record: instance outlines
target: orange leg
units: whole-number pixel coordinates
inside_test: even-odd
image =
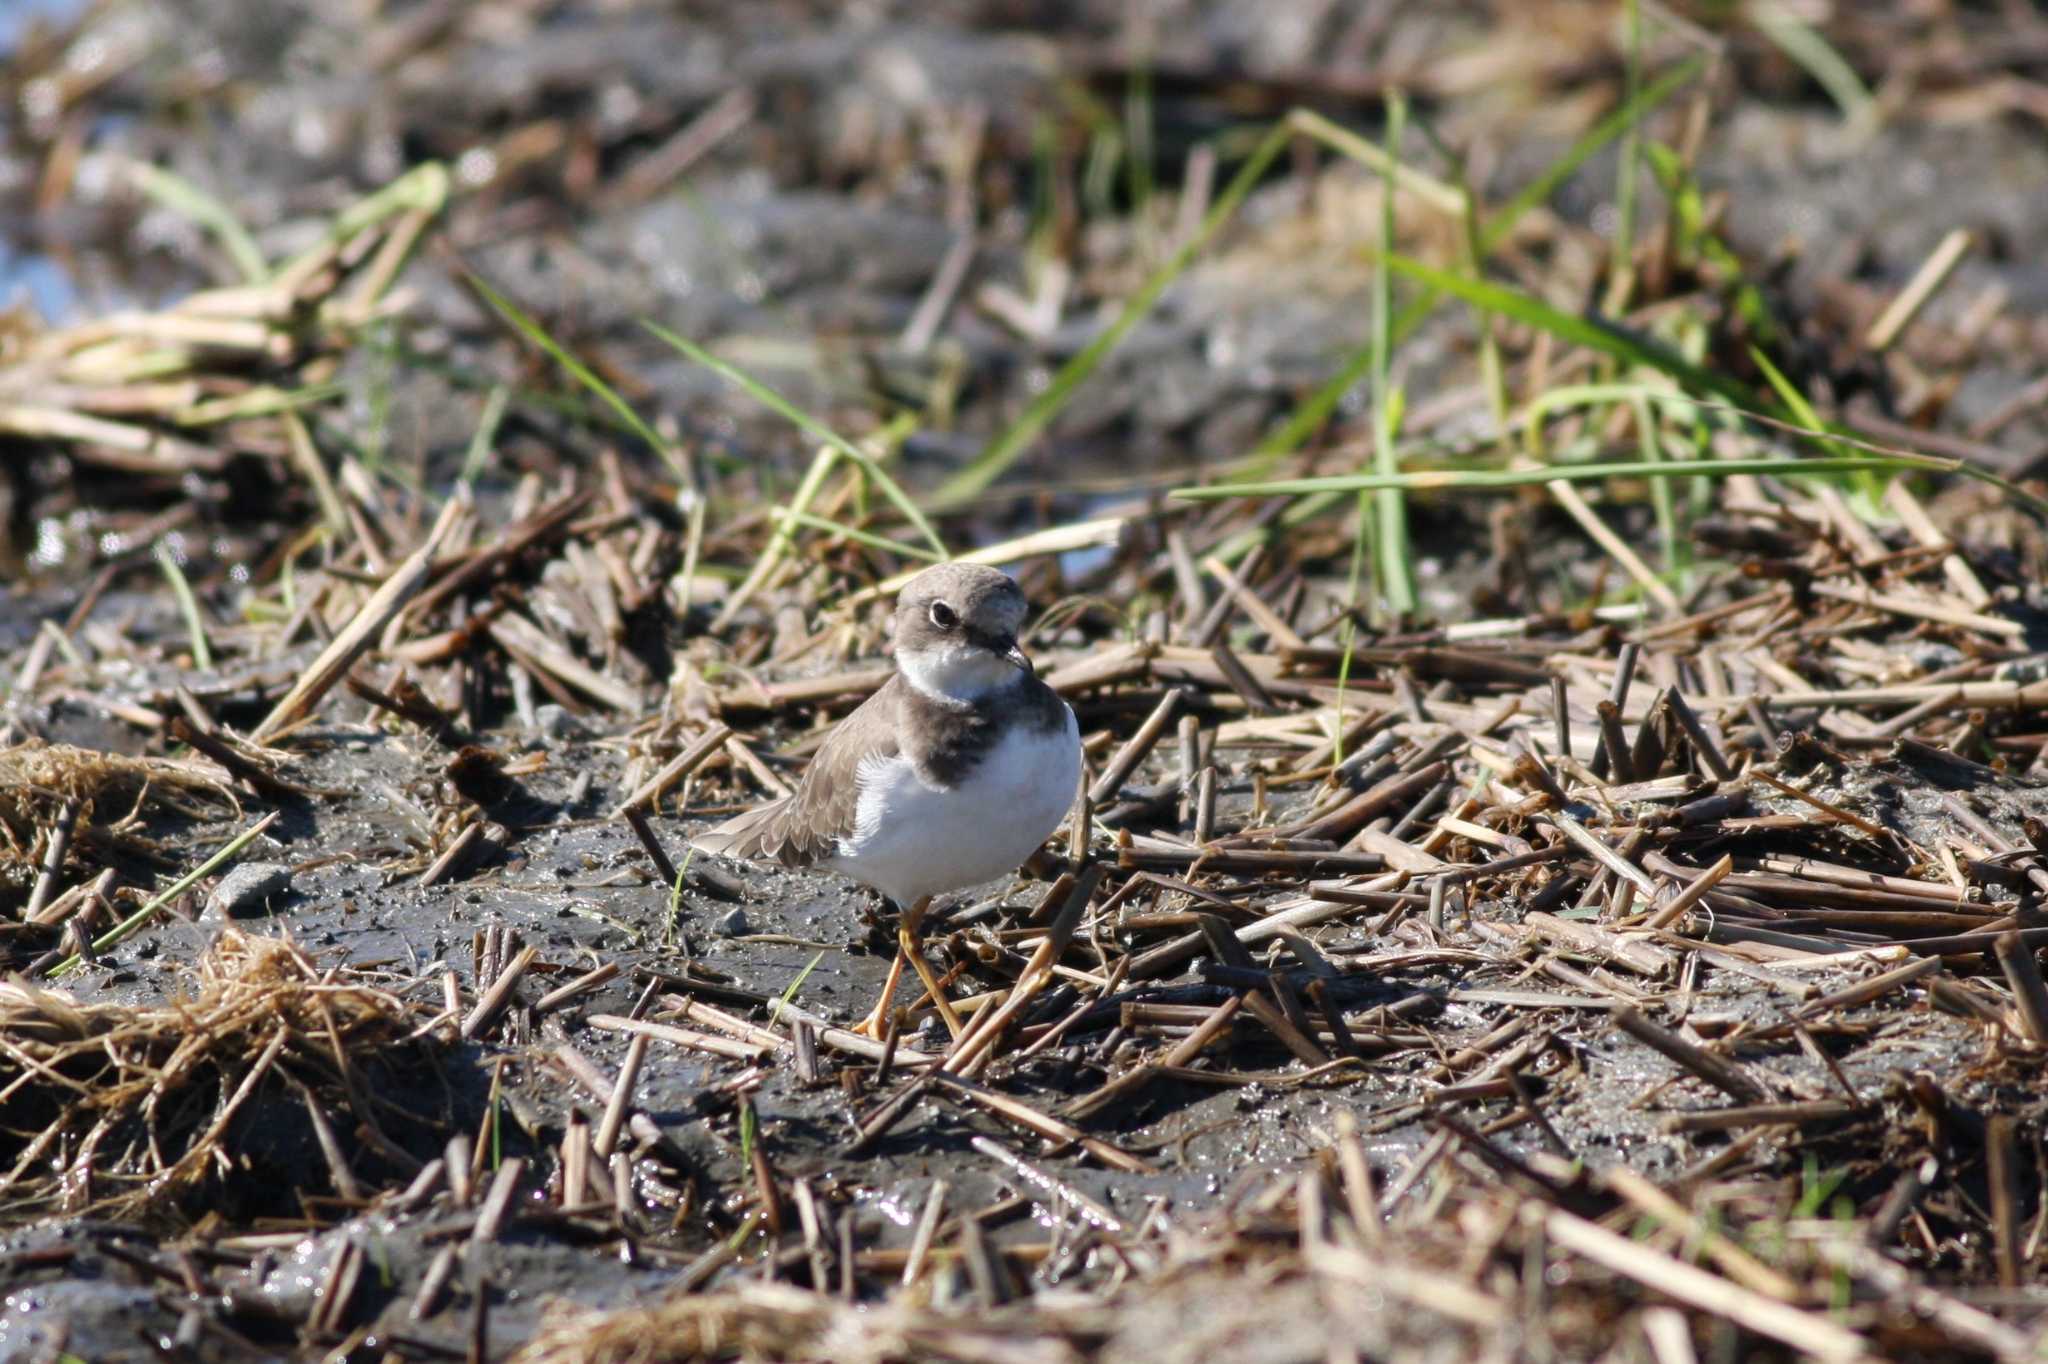
[[[965,1027],[950,1002],[942,984],[933,973],[922,953],[918,930],[933,898],[928,895],[904,911],[899,922],[899,962],[906,958],[918,975],[953,1038],[959,1039]]]
[[[878,1041],[886,1037],[895,994],[904,970],[904,957],[900,951],[894,958],[881,995],[868,1017],[855,1027],[854,1031]]]

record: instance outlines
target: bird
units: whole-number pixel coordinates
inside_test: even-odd
[[[955,561],[927,567],[901,588],[892,620],[896,669],[878,690],[831,731],[789,795],[749,810],[691,840],[701,853],[836,871],[879,892],[898,912],[898,950],[881,997],[859,1031],[882,1036],[906,961],[914,969],[954,1037],[962,1032],[958,1017],[921,951],[919,928],[935,896],[980,884],[1017,868],[1062,824],[1078,796],[1083,750],[1074,711],[1036,672],[1016,640],[1029,608],[1018,583],[997,569]]]

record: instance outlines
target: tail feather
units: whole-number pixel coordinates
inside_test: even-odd
[[[790,842],[787,833],[785,817],[791,802],[785,797],[747,811],[692,839],[692,844],[699,852],[742,859],[764,858],[784,862]]]

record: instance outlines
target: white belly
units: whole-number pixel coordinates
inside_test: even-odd
[[[941,790],[923,784],[907,757],[862,764],[856,829],[837,855],[820,863],[873,887],[902,907],[926,896],[977,885],[1014,870],[1061,824],[1078,794],[1081,756],[1077,722],[1068,708],[1064,731],[1013,732],[998,743],[959,785]]]

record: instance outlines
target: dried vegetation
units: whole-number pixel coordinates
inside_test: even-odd
[[[1635,7],[1540,4],[1489,16],[1520,37],[1463,46],[1414,15],[1331,24],[1328,68],[1256,69],[1221,101],[1222,50],[1150,64],[1077,33],[1060,60],[1128,103],[1045,155],[1037,217],[976,201],[1030,180],[1033,141],[1000,108],[933,103],[926,148],[884,101],[827,147],[763,126],[773,75],[651,101],[626,123],[493,105],[486,182],[411,87],[416,144],[457,164],[406,173],[275,262],[208,194],[147,171],[135,183],[205,226],[241,284],[9,343],[0,426],[42,462],[11,485],[45,523],[97,536],[89,581],[41,588],[9,673],[0,802],[0,1191],[8,1291],[127,1275],[194,1352],[231,1359],[267,1345],[340,1358],[1097,1360],[1596,1357],[2036,1358],[2041,1321],[2048,818],[2037,377],[1964,424],[1949,405],[1992,360],[2041,371],[2048,343],[1996,283],[1925,317],[1978,235],[1945,236],[1905,278],[1789,287],[1741,250],[1702,168],[1717,103],[1810,73],[1853,125],[1891,116],[1859,77],[1918,52],[1915,117],[2036,121],[2041,46],[1996,46],[1967,6],[1859,6],[1819,33],[1787,13],[1723,31]],[[787,788],[828,725],[888,675],[882,630],[891,585],[949,547],[1014,569],[1043,611],[1026,646],[1081,716],[1090,769],[1075,823],[1012,886],[941,911],[926,932],[960,1030],[918,998],[877,1043],[805,980],[862,943],[796,936],[788,885],[682,853],[691,828]],[[792,178],[885,185],[929,156],[954,245],[892,286],[854,391],[802,406],[733,357],[795,344],[588,326],[476,258],[551,215],[551,193],[628,214],[716,150],[743,167],[780,149]],[[1510,74],[1538,86],[1568,150],[1520,194],[1394,128],[1383,151],[1319,112],[1405,85],[1442,144],[1513,145],[1483,95]],[[1275,390],[1213,379],[1301,258],[1354,307],[1311,382]],[[390,358],[464,372],[462,443],[394,454]],[[183,923],[256,846],[285,861],[300,905],[263,929]],[[1258,138],[1202,140],[1170,186],[1150,183],[1155,116],[1186,132],[1226,110],[1274,119]],[[368,33],[379,70],[478,39],[433,6]],[[529,866],[621,892],[600,949],[555,932],[568,887],[533,892]],[[1545,205],[1619,143],[1616,230],[1605,237]],[[549,1249],[597,1266],[540,1322],[519,1267]],[[1087,460],[1123,441],[1233,458],[1150,470]],[[623,828],[629,855],[545,862],[561,831]],[[409,292],[399,273],[434,229],[470,255]],[[324,1246],[311,1298],[276,1291],[266,1257]],[[638,387],[679,350],[716,396]],[[792,981],[746,953],[767,938],[819,953]],[[98,751],[53,738],[82,715],[120,737]],[[411,914],[403,953],[353,917]],[[705,935],[736,904],[767,934]],[[778,286],[825,291],[840,266]]]
[[[257,1106],[272,1125],[293,1101],[336,1163],[329,1172],[336,1190],[352,1198],[362,1186],[339,1146],[332,1114],[348,1117],[361,1180],[416,1173],[420,1167],[385,1132],[394,1115],[407,1128],[425,1126],[379,1094],[397,1071],[429,1063],[437,1042],[414,1030],[411,1008],[392,995],[321,970],[307,953],[286,941],[230,929],[192,967],[193,996],[153,1008],[81,1003],[73,994],[16,980],[0,988],[0,1034],[17,1072],[0,1096],[9,1115],[11,1167],[0,1183],[11,1216],[108,1218],[149,1227],[185,1226],[197,1218],[196,1192],[236,1188],[252,1194],[278,1174],[238,1155],[223,1139]]]

